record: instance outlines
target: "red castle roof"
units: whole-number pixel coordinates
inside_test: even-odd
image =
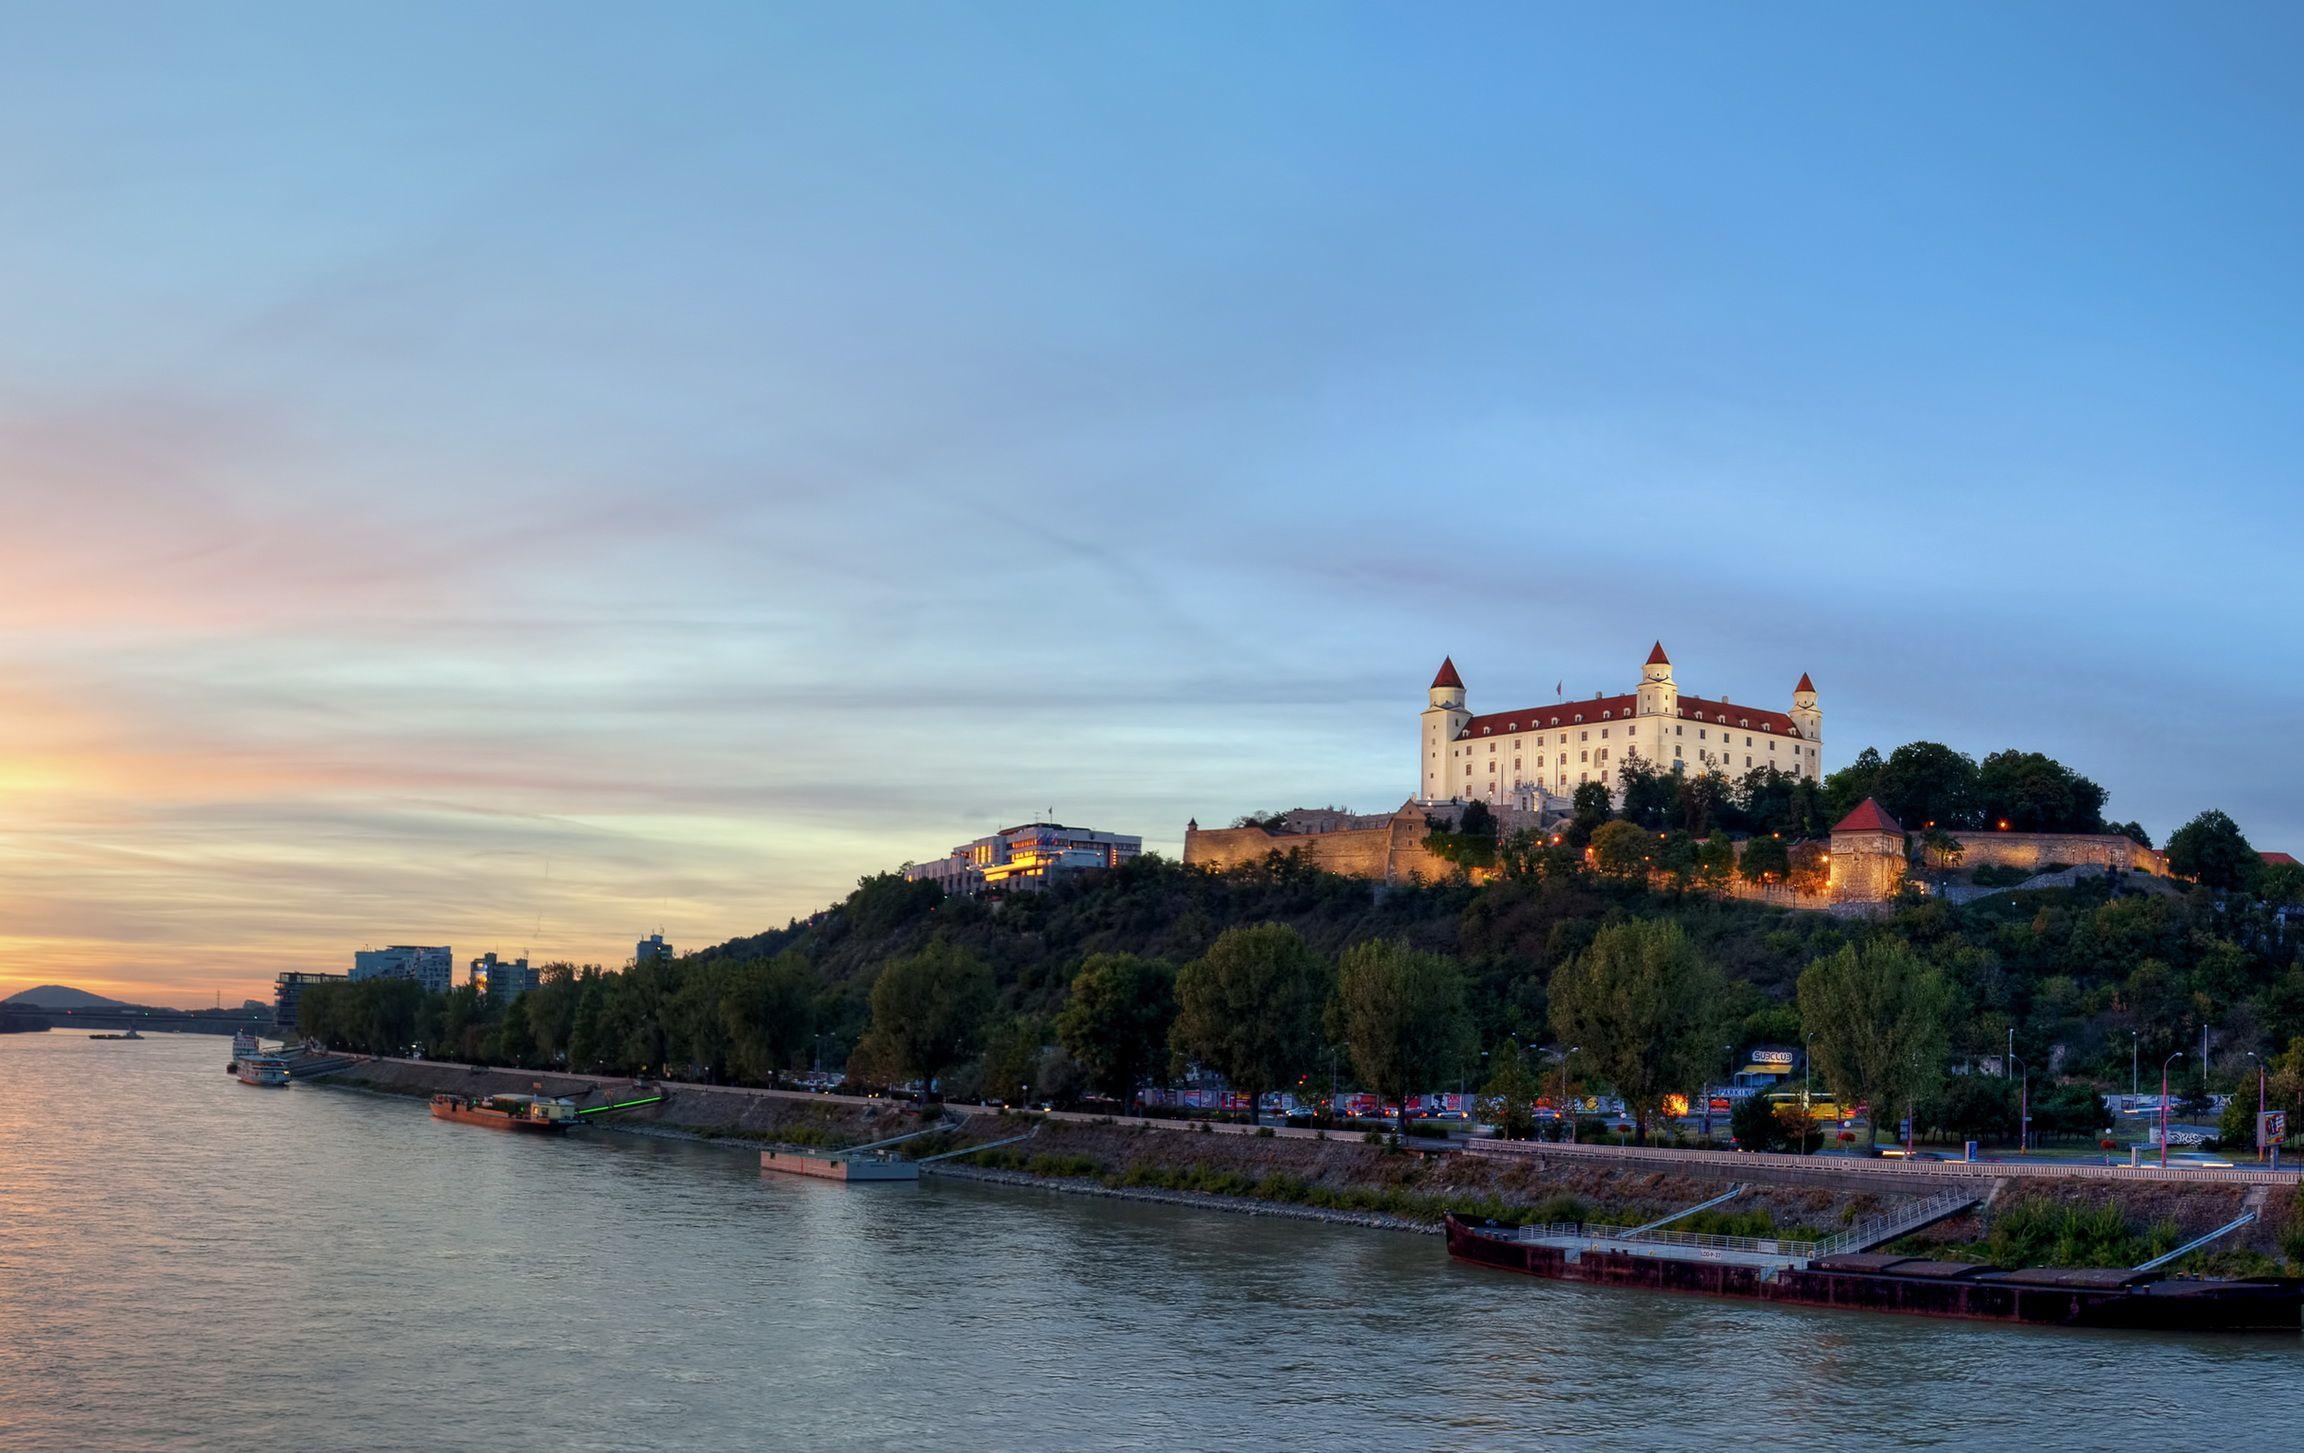
[[[1654,646],[1645,664],[1650,665],[1669,665],[1670,661],[1659,639]]]
[[[1432,689],[1448,688],[1462,690],[1465,686],[1452,663],[1452,657],[1444,657],[1443,664],[1432,683]]]
[[[2297,858],[2288,853],[2279,851],[2261,852],[2260,857],[2266,866],[2279,866],[2294,865],[2298,863]]]
[[[1637,697],[1631,694],[1575,700],[1515,711],[1484,714],[1469,719],[1458,739],[1594,724],[1607,712],[1611,722],[1636,716]],[[1797,735],[1785,714],[1684,695],[1678,697],[1680,719],[1790,736]]]
[[[1868,798],[1831,829],[1834,833],[1847,832],[1877,832],[1901,834],[1904,828],[1882,808],[1874,798]]]
[[[1808,674],[1804,672],[1795,688],[1795,693],[1814,693],[1815,689]]]

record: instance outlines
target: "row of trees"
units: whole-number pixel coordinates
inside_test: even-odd
[[[2005,826],[2012,831],[2088,833],[2123,832],[2150,846],[2148,838],[2136,823],[2108,824],[2102,814],[2108,795],[2103,787],[2042,753],[2008,750],[1992,753],[1980,762],[1943,744],[1920,740],[1897,748],[1886,758],[1867,746],[1848,766],[1825,777],[1822,794],[1835,820],[1871,797],[1908,828],[1975,829]]]

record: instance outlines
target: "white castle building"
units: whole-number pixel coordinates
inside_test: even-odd
[[[1421,802],[1477,801],[1531,812],[1563,807],[1579,785],[1600,781],[1620,797],[1619,771],[1631,753],[1675,772],[1699,773],[1716,769],[1732,779],[1772,765],[1790,777],[1821,779],[1821,714],[1809,675],[1801,674],[1788,712],[1684,695],[1674,681],[1672,664],[1659,641],[1647,659],[1636,691],[1476,716],[1467,708],[1467,690],[1451,659],[1446,659],[1430,687],[1420,735]]]

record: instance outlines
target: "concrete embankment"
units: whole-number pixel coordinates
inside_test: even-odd
[[[586,1118],[596,1128],[620,1132],[838,1150],[870,1143],[922,1128],[924,1122],[909,1103],[733,1088],[676,1085],[665,1087],[665,1101]],[[583,1108],[657,1093],[652,1089],[637,1094],[632,1080],[520,1070],[495,1070],[424,1061],[368,1060],[329,1077],[326,1083],[421,1098],[444,1092],[472,1095],[539,1093],[570,1098]],[[966,1119],[961,1128],[938,1138],[933,1150],[1000,1138],[998,1121],[989,1116]]]
[[[2032,1175],[1979,1182],[1964,1166],[1962,1177],[1886,1173],[1855,1163],[1772,1156],[1663,1156],[1635,1151],[1478,1155],[1408,1141],[1403,1149],[1367,1143],[1358,1134],[1246,1134],[1241,1126],[1202,1131],[1185,1122],[1115,1122],[1078,1116],[1033,1117],[1030,1141],[923,1168],[931,1174],[1041,1187],[1049,1190],[1418,1231],[1436,1230],[1444,1210],[1522,1220],[1585,1220],[1632,1225],[1683,1210],[1740,1183],[1748,1189],[1719,1209],[1726,1214],[1761,1214],[1782,1235],[1827,1235],[1890,1206],[1961,1183],[1987,1203],[1914,1239],[1940,1245],[1980,1240],[1994,1211],[2023,1199],[2076,1208],[2112,1207],[2137,1230],[2167,1223],[2188,1240],[2255,1210],[2259,1221],[2219,1243],[2219,1249],[2279,1257],[2304,1226],[2304,1207],[2294,1186],[2262,1187],[2222,1181]],[[602,1116],[597,1128],[761,1146],[841,1149],[883,1140],[923,1126],[916,1109],[902,1102],[739,1088],[671,1085],[667,1102]],[[632,1080],[373,1059],[330,1077],[329,1082],[415,1097],[540,1091],[594,1105],[630,1097]],[[921,1156],[1014,1137],[1025,1122],[974,1107],[953,1106],[958,1127],[903,1148]]]

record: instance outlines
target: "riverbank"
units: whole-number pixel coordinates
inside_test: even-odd
[[[2295,1187],[2094,1175],[1935,1176],[1907,1166],[1892,1174],[1864,1163],[1783,1156],[1696,1156],[1575,1148],[1490,1155],[1413,1139],[1398,1145],[1352,1133],[1325,1135],[1056,1115],[1023,1117],[971,1106],[951,1106],[948,1126],[904,1147],[923,1156],[1008,1139],[1030,1127],[1032,1139],[935,1166],[932,1174],[1073,1194],[1433,1234],[1446,1213],[1511,1222],[1574,1221],[1641,1225],[1743,1187],[1720,1207],[1674,1223],[1674,1229],[1804,1239],[1826,1237],[1867,1216],[1956,1185],[1975,1191],[1980,1205],[1900,1243],[1914,1250],[1981,1247],[1990,1241],[1996,1216],[2020,1205],[2035,1224],[2045,1211],[2090,1216],[2143,1242],[2177,1245],[2255,1211],[2258,1220],[2216,1243],[2213,1255],[2224,1266],[2304,1261],[2304,1203]],[[602,1130],[730,1144],[838,1151],[934,1126],[907,1102],[732,1087],[672,1085],[664,1103],[617,1111],[589,1123]],[[632,1080],[373,1059],[329,1078],[329,1082],[403,1096],[542,1092],[594,1106],[632,1097]]]

